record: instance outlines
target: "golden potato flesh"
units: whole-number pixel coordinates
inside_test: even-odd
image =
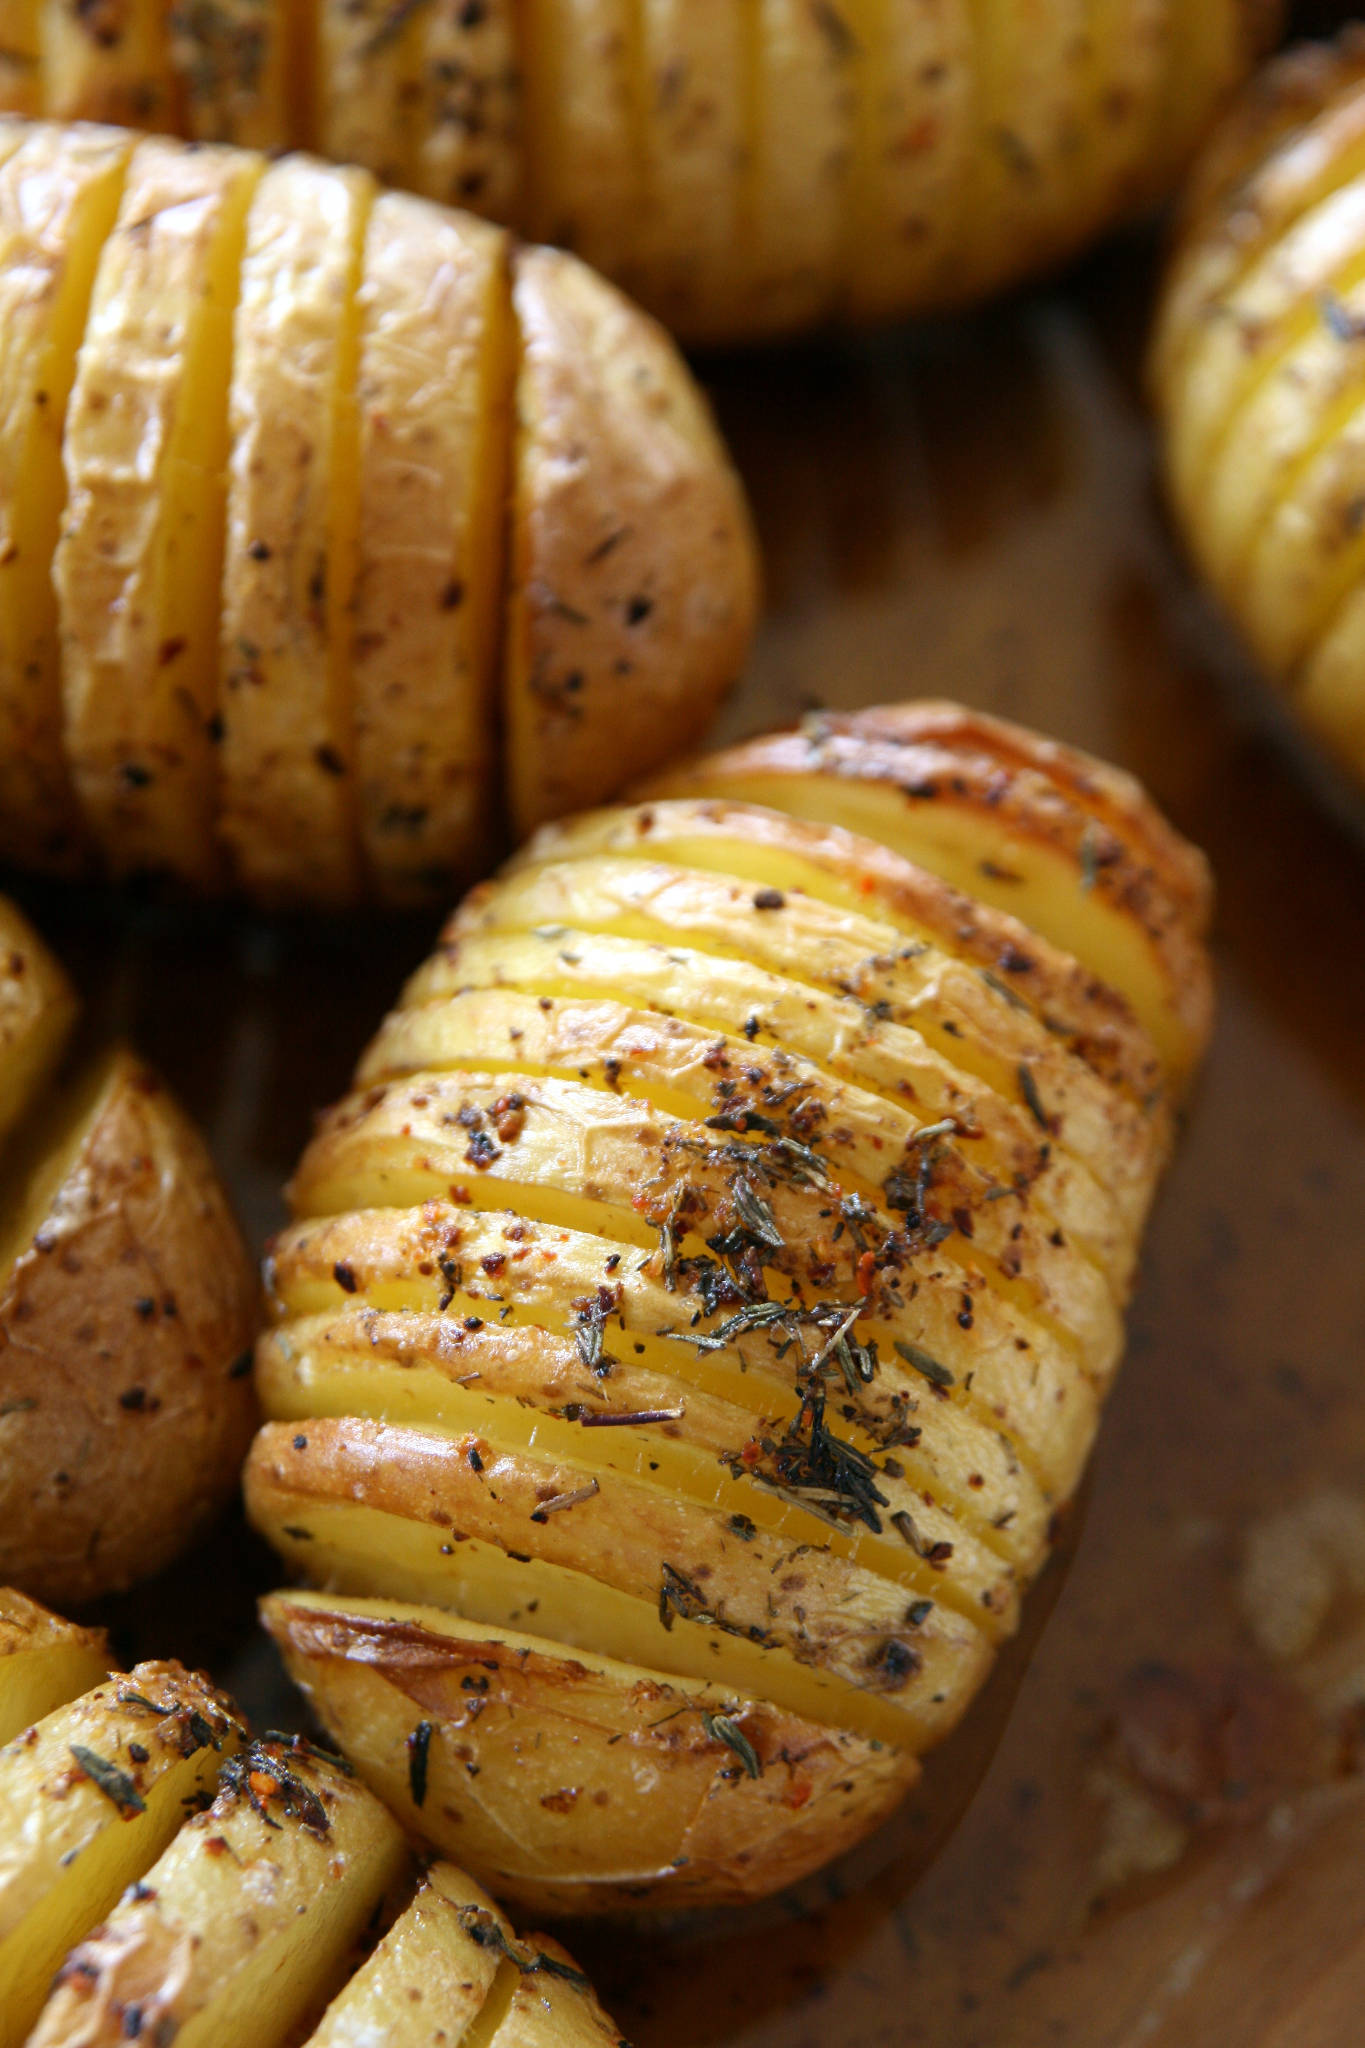
[[[40,9],[25,0],[0,50],[0,110],[117,121],[259,148],[304,147],[581,253],[689,339],[745,338],[788,332],[834,319],[877,320],[974,299],[1066,258],[1099,232],[1170,193],[1215,115],[1277,30],[1281,0],[961,0],[559,0],[441,0],[395,8],[391,0],[244,0],[171,8],[153,0],[98,11],[68,0]]]
[[[570,806],[600,801],[700,732],[742,665],[757,607],[755,551],[741,488],[687,368],[662,330],[572,256],[515,245],[507,233],[418,197],[380,193],[368,171],[92,127],[0,118],[0,855],[40,868],[150,874],[199,891],[232,887],[270,904],[422,900],[488,869],[509,819],[519,833]],[[269,18],[250,5],[169,10],[147,0],[116,35],[119,85],[95,94],[104,45],[67,6],[51,46],[54,105],[121,104],[129,70],[152,43],[173,69],[209,15],[228,41],[184,98],[194,130],[239,126],[228,48],[251,51],[263,95],[277,92]],[[403,100],[418,83],[384,7],[319,9],[321,28],[361,75],[382,48],[387,83]],[[458,8],[403,10],[431,41],[430,77],[446,77]],[[291,57],[279,90],[291,106],[298,70]],[[338,147],[363,143],[339,124]]]
[[[1294,49],[1267,67],[1212,141],[1191,191],[1164,286],[1152,354],[1151,383],[1162,426],[1168,487],[1176,519],[1194,560],[1293,717],[1351,780],[1365,784],[1365,543],[1359,514],[1365,493],[1365,218],[1365,35],[1351,27],[1335,43]]]
[[[5,1744],[51,1712],[100,1682],[109,1669],[108,1645],[102,1631],[83,1628],[66,1621],[12,1588],[0,1586],[0,1744]]]
[[[930,704],[895,707],[699,762],[638,802],[545,828],[499,878],[472,891],[361,1062],[354,1093],[323,1118],[291,1186],[295,1217],[267,1261],[271,1324],[256,1352],[265,1426],[247,1463],[247,1511],[311,1592],[271,1597],[264,1618],[325,1726],[413,1827],[507,1895],[572,1912],[753,1897],[800,1877],[876,1823],[970,1702],[1048,1549],[1050,1520],[1078,1485],[1113,1369],[1142,1225],[1209,1022],[1207,869],[1126,777],[1006,725]]]

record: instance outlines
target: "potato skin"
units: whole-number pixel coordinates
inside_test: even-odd
[[[552,1654],[551,1648],[395,1603],[276,1593],[262,1602],[262,1620],[328,1733],[412,1832],[483,1870],[494,1892],[533,1913],[566,1914],[743,1902],[792,1884],[876,1826],[920,1775],[915,1757],[714,1687],[683,1686],[608,1660]],[[752,1772],[717,1731],[717,1717],[751,1746]],[[413,1730],[426,1724],[425,1781],[411,1769]],[[527,1818],[545,1838],[527,1855]],[[463,1768],[478,1750],[478,1780]]]
[[[1029,8],[971,0],[836,0],[803,8],[782,0],[757,10],[752,32],[735,0],[666,0],[634,13],[618,0],[491,0],[475,8],[444,0],[392,15],[372,0],[262,7],[259,0],[168,10],[62,0],[50,63],[0,68],[0,108],[119,120],[262,147],[309,146],[586,253],[688,339],[738,339],[840,320],[890,318],[979,297],[1068,257],[1097,233],[1170,193],[1214,114],[1279,29],[1282,0],[1119,0],[1095,11],[1065,0]]]
[[[1360,347],[1365,216],[1358,189],[1361,140],[1365,133],[1365,31],[1356,23],[1331,43],[1293,48],[1264,68],[1212,138],[1193,178],[1164,285],[1150,359],[1150,382],[1162,429],[1168,493],[1190,554],[1293,719],[1357,788],[1365,786],[1365,549],[1358,514],[1365,487],[1365,368]]]
[[[13,398],[0,439],[0,470],[43,483],[19,550],[0,510],[0,601],[13,584],[44,628],[40,664],[0,603],[0,709],[13,740],[0,782],[27,789],[22,736],[38,733],[73,816],[64,835],[34,797],[0,832],[6,850],[40,868],[60,865],[79,842],[86,865],[202,892],[230,889],[272,906],[430,900],[487,868],[509,818],[518,832],[569,806],[596,801],[700,733],[742,667],[758,605],[755,546],[741,486],[681,355],[657,325],[569,254],[530,247],[423,199],[379,195],[365,170],[107,132],[99,206],[57,207],[50,192],[89,183],[87,129],[4,121],[0,141],[5,216],[47,220],[41,267],[17,230],[0,281],[21,317],[7,324],[0,385]],[[34,387],[59,393],[34,440],[19,403]],[[60,319],[44,308],[65,276]],[[72,484],[59,537],[62,476]]]
[[[245,1248],[200,1138],[146,1067],[125,1051],[113,1057],[63,1182],[0,1285],[0,1376],[6,1412],[0,1423],[0,1575],[55,1601],[83,1601],[152,1573],[183,1548],[228,1498],[253,1424],[254,1400],[242,1364],[255,1332],[256,1287]]]
[[[277,1595],[264,1617],[323,1719],[410,1822],[512,1897],[576,1912],[741,1899],[789,1882],[872,1827],[976,1692],[1092,1447],[1145,1215],[1208,1023],[1208,870],[1126,777],[996,720],[936,704],[892,707],[699,762],[641,800],[544,828],[498,878],[472,891],[303,1156],[268,1270],[272,1327],[257,1349],[266,1423],[247,1462],[247,1513],[315,1594]],[[652,1795],[632,1804],[622,1775],[644,1769]]]

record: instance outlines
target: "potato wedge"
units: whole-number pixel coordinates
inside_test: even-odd
[[[262,1603],[262,1619],[326,1730],[409,1829],[487,1872],[496,1891],[533,1911],[571,1912],[639,1902],[675,1905],[758,1896],[798,1879],[887,1813],[919,1773],[913,1757],[723,1689],[561,1649],[545,1639],[393,1602],[302,1592],[272,1595]],[[538,1843],[554,1839],[553,1862]]]
[[[523,352],[517,391],[517,432],[503,714],[510,752],[509,805],[518,836],[574,802],[594,802],[657,751],[661,728],[672,748],[700,734],[716,702],[716,677],[725,687],[742,662],[757,591],[753,549],[742,492],[720,460],[719,443],[705,405],[676,378],[671,349],[661,331],[575,259],[547,250],[530,250],[515,259],[513,293]],[[669,546],[658,545],[666,516]]]
[[[1191,195],[1164,290],[1151,362],[1151,382],[1162,419],[1169,490],[1188,545],[1258,662],[1312,735],[1355,782],[1365,781],[1365,679],[1360,618],[1365,557],[1357,513],[1365,483],[1365,382],[1357,336],[1365,310],[1365,37],[1353,29],[1334,44],[1291,51],[1267,68],[1215,138]]]
[[[409,196],[379,195],[367,171],[89,129],[0,121],[0,856],[63,871],[100,866],[206,892],[234,887],[271,905],[435,898],[489,865],[511,815],[526,822],[603,795],[703,728],[742,665],[757,609],[756,552],[740,485],[684,363],[664,333],[569,255],[513,247],[507,234]],[[326,9],[327,48],[345,42],[355,79],[340,96],[357,153],[403,114],[401,141],[418,149],[407,98],[429,92],[452,177],[492,200],[479,165],[499,152],[491,101],[511,99],[507,6],[364,7]],[[171,9],[176,47],[208,38],[203,95],[236,107],[254,67],[284,66],[291,97],[309,98],[311,47],[301,15],[265,29],[243,0],[231,10]],[[100,33],[152,33],[144,10],[99,9]],[[380,71],[391,106],[369,105],[359,82]]]
[[[93,1071],[28,1134],[0,1238],[0,1576],[52,1599],[84,1599],[147,1575],[183,1548],[226,1499],[252,1425],[254,1404],[242,1364],[254,1327],[255,1291],[247,1256],[201,1141],[144,1065],[121,1051]]]
[[[429,1867],[410,1903],[369,1958],[334,1999],[306,2048],[359,2048],[379,2040],[399,2048],[455,2048],[483,2012],[492,1992],[502,1949],[486,1936],[494,1928],[509,1949],[516,1938],[486,1894],[452,1865],[440,1862]]]
[[[104,1631],[78,1627],[10,1588],[0,1586],[0,1744],[7,1744],[36,1722],[98,1684],[111,1667]]]
[[[680,790],[544,829],[498,879],[473,890],[360,1065],[354,1093],[322,1119],[289,1190],[297,1220],[273,1244],[267,1270],[272,1322],[256,1353],[266,1425],[247,1463],[248,1514],[315,1595],[274,1598],[265,1617],[326,1723],[416,1828],[520,1899],[573,1911],[754,1896],[812,1868],[875,1821],[975,1691],[1081,1475],[1118,1350],[1120,1309],[1173,1117],[1208,1030],[1207,869],[1127,778],[1004,724],[930,704],[889,708],[679,770]],[[617,1819],[623,1770],[651,1796]],[[783,1757],[803,1760],[793,1804],[774,1770]]]
[[[33,2048],[96,2048],[145,2033],[151,2040],[174,2038],[189,2048],[235,2042],[278,2048],[323,2005],[345,1972],[350,1948],[405,1867],[404,1843],[395,1821],[337,1763],[298,1738],[266,1738],[243,1747],[224,1767],[212,1805],[186,1821],[138,1886],[68,1955],[30,2039]]]
[[[0,2042],[10,2048],[24,2041],[43,2006],[54,1972],[68,1950],[113,1904],[125,1887],[141,1879],[179,1829],[187,1808],[212,1789],[225,1756],[235,1752],[245,1733],[229,1702],[201,1678],[175,1664],[145,1663],[61,1707],[0,1751]]]

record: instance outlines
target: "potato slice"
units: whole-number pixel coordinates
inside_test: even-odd
[[[77,1000],[64,972],[22,913],[7,899],[0,897],[0,1144],[6,1141],[37,1098],[59,1063],[76,1018]]]
[[[481,2015],[501,1965],[500,1956],[515,1943],[513,1932],[486,1894],[451,1863],[436,1863],[428,1869],[412,1901],[367,1960],[337,1996],[307,2043],[307,2048],[405,2048],[458,2048],[471,2024]]]
[[[670,328],[705,326],[705,308],[730,296],[743,233],[742,191],[752,146],[752,94],[747,88],[757,28],[756,8],[736,8],[731,0],[640,0],[635,44],[634,110],[641,173],[630,274],[631,287]]]
[[[535,239],[572,247],[586,262],[623,281],[629,274],[639,213],[641,149],[634,104],[639,19],[631,0],[528,0],[525,7],[526,107],[526,180],[522,216]]]
[[[549,250],[526,250],[515,259],[514,304],[522,338],[503,709],[511,822],[518,835],[570,805],[597,800],[656,752],[661,728],[680,746],[699,735],[741,664],[757,600],[757,566],[743,495],[709,418],[672,345],[656,326],[575,259]]]
[[[499,1893],[534,1911],[572,1913],[629,1907],[644,1898],[663,1906],[759,1896],[796,1880],[868,1831],[917,1778],[913,1756],[709,1685],[563,1649],[534,1635],[490,1628],[425,1607],[300,1591],[266,1598],[261,1618],[322,1723],[408,1829],[486,1871]]]
[[[0,1424],[0,1577],[61,1600],[83,1599],[147,1575],[177,1553],[225,1500],[253,1423],[254,1404],[243,1368],[254,1325],[255,1290],[249,1261],[201,1140],[142,1064],[122,1051],[97,1068],[27,1139],[28,1158],[0,1232],[0,1322],[6,1393]]]
[[[429,897],[433,877],[472,874],[485,866],[498,832],[496,661],[503,565],[501,553],[515,359],[504,236],[469,219],[440,213],[425,202],[389,193],[379,198],[369,222],[361,297],[359,490],[364,512],[359,533],[354,604],[354,723],[360,833],[369,873],[381,896],[401,902]]]
[[[1212,988],[1201,948],[1212,903],[1208,865],[1160,816],[1133,779],[1082,754],[985,715],[928,703],[900,711],[817,716],[800,731],[752,743],[661,779],[659,791],[761,804],[854,831],[935,873],[964,894],[1012,915],[1124,998],[1158,1050],[1176,1088],[1184,1084],[1207,1042]]]
[[[963,199],[976,143],[978,55],[968,6],[924,7],[915,0],[846,0],[833,12],[846,28],[848,49],[837,53],[851,68],[856,105],[839,271],[849,313],[856,318],[875,318],[897,310],[909,294],[929,294],[962,228]]]
[[[411,147],[412,104],[417,96],[419,67],[419,20],[426,7],[394,6],[391,0],[317,0],[315,30],[315,92],[313,144],[318,154],[334,162],[363,165],[384,183],[411,183],[406,173]]]
[[[360,322],[357,295],[374,187],[370,177],[291,156],[265,170],[250,212],[235,333],[230,400],[231,453],[222,620],[221,832],[240,882],[266,901],[345,902],[358,892],[358,860],[352,738],[352,604],[359,523],[356,393]]]
[[[189,1819],[140,1883],[67,1958],[31,2038],[31,2048],[94,2048],[136,2037],[177,2041],[181,2048],[214,2048],[222,2042],[252,2043],[252,2048],[280,2048],[328,2000],[345,1971],[350,1947],[406,1867],[401,1832],[377,1800],[336,1763],[297,1737],[254,1741],[226,1764],[212,1806]]]
[[[848,9],[810,7],[801,0],[759,0],[756,36],[752,157],[731,308],[714,325],[726,334],[779,334],[809,325],[826,315],[833,304],[844,236],[846,186],[854,132],[854,36],[847,30]]]
[[[615,2026],[598,2005],[588,1981],[563,1948],[548,1936],[537,1936],[530,1961],[518,1960],[518,1972],[506,2018],[493,2036],[493,2048],[630,2048]]]
[[[0,1753],[0,2048],[19,2048],[42,2007],[55,1969],[70,1948],[154,1862],[180,1826],[186,1812],[215,1782],[224,1756],[233,1753],[245,1734],[229,1702],[201,1678],[172,1663],[145,1663],[55,1711]]]
[[[77,131],[41,126],[6,131],[0,148],[0,288],[0,530],[0,854],[62,869],[78,866],[84,841],[63,746],[57,602],[50,575],[66,491],[62,452],[67,407],[100,254],[115,218],[132,141],[127,135],[94,128]]]
[[[99,1683],[111,1666],[104,1631],[78,1627],[10,1588],[0,1586],[0,1744],[8,1744],[15,1736]]]
[[[251,1519],[314,1577],[310,1560],[366,1531],[391,1551],[392,1565],[376,1563],[371,1590],[407,1598],[414,1568],[447,1590],[436,1603],[498,1625],[511,1620],[496,1587],[517,1585],[540,1598],[546,1619],[562,1606],[567,1628],[552,1631],[558,1639],[630,1659],[640,1624],[648,1615],[658,1667],[694,1677],[709,1672],[804,1712],[808,1693],[825,1703],[817,1718],[875,1731],[899,1730],[899,1740],[918,1748],[947,1732],[990,1662],[988,1642],[975,1624],[823,1549],[758,1530],[613,1472],[512,1450],[473,1436],[456,1438],[348,1418],[265,1425],[246,1468],[246,1498]],[[520,1547],[530,1540],[537,1550],[528,1564]],[[593,1633],[567,1618],[580,1610]]]
[[[164,0],[109,0],[93,5],[87,0],[48,0],[42,11],[42,46],[46,90],[44,112],[62,121],[87,120],[164,131],[174,126],[175,104],[169,60],[169,12]]]
[[[291,75],[299,55],[296,21],[303,11],[296,6],[281,8],[272,0],[191,0],[170,10],[168,22],[170,61],[185,135],[263,150],[278,148],[282,138],[291,132],[292,92],[302,81]]]
[[[43,110],[44,88],[42,39],[43,0],[11,0],[3,14],[3,36],[0,40],[0,106],[5,112],[27,117],[39,116]]]
[[[411,182],[429,196],[500,223],[520,223],[526,123],[522,105],[523,69],[529,69],[528,39],[533,31],[522,19],[522,0],[481,0],[473,7],[464,0],[430,0],[420,10],[420,90],[408,118],[417,142]]]
[[[211,885],[219,872],[212,830],[215,771],[211,733],[218,706],[216,622],[222,544],[229,357],[246,211],[262,165],[254,155],[151,141],[140,142],[130,160],[117,222],[102,255],[67,418],[64,453],[71,496],[53,568],[61,619],[66,746],[84,817],[116,872],[166,872],[200,886]]]

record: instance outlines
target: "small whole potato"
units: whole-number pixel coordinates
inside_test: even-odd
[[[247,1511],[303,1586],[265,1601],[265,1623],[328,1733],[413,1831],[534,1911],[598,1912],[733,1902],[777,1891],[859,1839],[891,1810],[978,1691],[1081,1477],[1115,1367],[1143,1223],[1210,1020],[1207,869],[1127,776],[1013,726],[944,703],[831,715],[677,769],[634,801],[544,828],[499,876],[470,893],[359,1064],[354,1092],[323,1119],[290,1187],[294,1217],[267,1262],[271,1322],[256,1351],[264,1425],[246,1465]]]
[[[0,899],[0,1578],[47,1599],[79,1603],[151,1575],[186,1547],[230,1497],[255,1418],[248,1354],[256,1324],[257,1289],[249,1258],[203,1142],[157,1079],[131,1052],[118,1048],[57,1091],[49,1085],[74,1015],[74,999],[54,960],[14,907]]]
[[[742,492],[699,393],[665,334],[572,256],[514,244],[506,231],[313,159],[141,138],[123,129],[0,120],[0,857],[56,870],[151,874],[200,891],[234,888],[268,903],[414,902],[486,870],[506,835],[607,793],[698,737],[744,660],[756,605],[756,559]]]
[[[1255,659],[1306,731],[1357,784],[1365,785],[1365,218],[1360,171],[1365,124],[1365,32],[1357,26],[1330,44],[1299,46],[1265,68],[1215,136],[1194,175],[1164,287],[1150,366],[1171,504],[1189,550]]]
[[[0,57],[0,109],[125,123],[260,148],[303,147],[576,250],[689,339],[787,333],[822,321],[879,319],[973,300],[1070,255],[1103,230],[1170,191],[1210,120],[1277,29],[1281,0],[781,0],[421,0],[242,0],[172,7],[164,0],[57,0],[17,9]]]

